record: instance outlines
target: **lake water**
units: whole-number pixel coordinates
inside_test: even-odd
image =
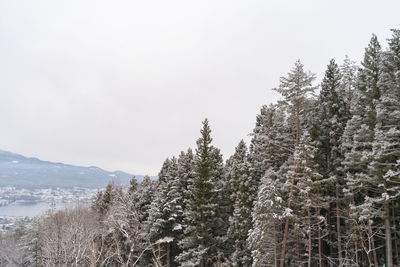
[[[45,202],[37,202],[39,203],[29,204],[21,204],[15,203],[5,206],[0,206],[0,216],[24,216],[32,217],[43,214],[44,213],[51,208],[51,203]],[[61,203],[56,203],[55,208],[58,209],[73,205],[72,203],[65,203],[59,202]]]

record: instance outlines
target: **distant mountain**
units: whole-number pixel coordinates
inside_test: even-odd
[[[69,187],[102,188],[106,186],[108,182],[113,181],[120,184],[129,184],[130,179],[134,176],[140,181],[144,178],[142,175],[134,175],[120,171],[110,172],[97,167],[85,167],[45,161],[35,158],[30,158],[17,154],[0,150],[0,186],[11,186],[31,188],[50,187]]]

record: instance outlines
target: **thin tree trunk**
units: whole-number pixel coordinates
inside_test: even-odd
[[[330,239],[330,243],[333,244],[336,238],[334,230],[330,227],[328,226],[328,238]],[[329,210],[332,210],[332,212],[329,212],[328,217],[328,225],[332,225],[334,224],[333,218],[334,219],[332,215],[334,209],[333,207]],[[333,246],[331,245],[328,246],[329,252],[329,257],[333,257],[334,255]],[[330,266],[333,264],[327,264]]]
[[[393,267],[392,250],[391,230],[390,221],[390,217],[389,204],[387,201],[384,205],[385,213],[384,223],[385,233],[386,257],[386,267]]]
[[[392,224],[395,228],[394,229],[394,241],[395,251],[397,266],[399,266],[400,267],[400,263],[399,252],[397,238],[396,223],[395,208],[393,204],[392,207]]]
[[[370,256],[369,251],[366,246],[363,238],[362,232],[359,228],[359,232],[361,245],[367,257],[369,267],[370,266],[372,265],[372,263]]]
[[[157,260],[160,265],[160,267],[162,267],[162,263],[161,252],[161,245],[159,242],[158,247],[158,260]]]
[[[358,244],[356,240],[355,243],[355,259],[356,257],[355,261],[356,259],[356,265],[358,266],[359,265],[358,250]]]
[[[318,221],[318,252],[319,266],[321,267],[322,265],[322,245],[321,228],[321,223],[322,222]],[[317,212],[318,216],[319,218],[320,213],[320,209],[319,207]]]
[[[311,267],[312,247],[311,232],[311,216],[310,207],[307,207],[308,219],[308,267]]]
[[[370,220],[368,218],[368,229],[370,237],[372,250],[373,252],[374,266],[378,266],[377,256],[376,254],[374,238],[371,224]]]
[[[200,262],[200,267],[205,267],[205,261],[204,254],[203,254],[201,259]],[[200,212],[201,222],[202,222],[206,221],[204,219],[203,209],[201,208]],[[201,232],[203,235],[205,231],[204,228],[204,223],[202,223],[201,226]],[[201,245],[202,243],[203,247],[205,247],[204,240],[204,238],[201,239]]]
[[[280,263],[280,267],[284,267],[285,261],[285,257],[287,244],[287,240],[289,227],[289,217],[286,218],[284,233],[283,241],[282,246],[281,256]],[[289,200],[288,207],[290,210],[291,206],[291,198]],[[294,177],[292,180],[292,187],[294,186]],[[292,188],[291,190],[292,193]]]
[[[400,258],[398,244],[397,235],[398,234],[394,233],[395,234],[394,241],[395,248],[396,258],[397,266],[400,266]]]
[[[339,194],[338,185],[336,185],[336,210],[337,214],[336,214],[337,232],[338,250],[339,266],[342,266],[343,261],[342,254],[341,234],[340,220],[339,205]]]
[[[170,258],[171,260],[170,253],[170,243],[167,243],[167,267],[170,267]]]
[[[296,235],[296,242],[297,258],[297,263],[299,267],[301,263],[301,252],[300,243],[298,230],[297,229],[295,233]]]
[[[274,266],[278,267],[276,266],[278,266],[277,249],[277,243],[276,228],[276,223],[274,223]]]
[[[352,236],[351,241],[354,242],[354,254],[356,265],[357,266],[359,265],[358,250],[358,240],[353,238]],[[352,217],[351,216],[351,211],[350,206],[353,205],[354,205],[354,198],[353,194],[350,198],[348,205],[347,204],[348,208],[347,214],[348,212],[348,218]],[[353,221],[353,225],[350,226],[352,229],[358,227],[358,225],[354,222]],[[351,248],[351,245],[350,246]]]

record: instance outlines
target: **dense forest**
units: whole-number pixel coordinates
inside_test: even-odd
[[[0,237],[0,266],[247,266],[400,266],[400,30],[394,30],[384,50],[374,34],[365,50],[363,61],[359,66],[348,58],[339,64],[332,59],[319,86],[315,84],[315,75],[307,70],[298,60],[275,89],[282,97],[278,103],[263,106],[257,117],[250,144],[240,141],[233,155],[224,162],[220,150],[213,145],[209,121],[204,119],[196,147],[165,160],[156,182],[147,177],[140,183],[133,179],[128,189],[112,184],[99,194],[91,207],[80,206],[58,211],[52,210],[27,225],[22,223]]]

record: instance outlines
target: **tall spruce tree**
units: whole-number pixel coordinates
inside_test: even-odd
[[[335,232],[330,233],[331,243],[330,248],[335,247],[337,252],[337,257],[339,265],[343,264],[343,251],[342,232],[343,216],[341,212],[343,203],[342,202],[343,169],[341,163],[343,158],[341,144],[343,134],[346,123],[349,117],[348,110],[345,101],[346,97],[346,93],[341,84],[342,79],[339,67],[333,59],[332,59],[327,67],[322,83],[317,107],[318,115],[315,119],[314,126],[317,130],[317,139],[319,142],[319,146],[317,154],[320,172],[324,177],[325,181],[331,181],[330,185],[324,184],[329,187],[323,191],[329,194],[324,197],[336,199],[332,204],[332,208],[328,210],[328,221],[331,217],[329,224],[335,224]]]
[[[227,172],[226,174],[230,185],[231,195],[231,202],[233,202],[233,212],[229,219],[229,225],[228,236],[233,242],[233,247],[234,249],[231,257],[231,261],[234,266],[242,267],[243,266],[251,266],[252,262],[251,254],[247,245],[247,237],[252,225],[250,218],[257,187],[255,180],[250,176],[250,165],[248,159],[248,154],[247,147],[244,141],[242,139],[236,148],[234,155],[233,154],[228,161],[229,168],[226,168]]]
[[[150,230],[149,235],[151,243],[155,243],[161,239],[169,238],[169,242],[165,242],[161,244],[164,248],[165,256],[162,260],[166,266],[176,265],[174,257],[180,253],[178,242],[182,239],[183,210],[181,204],[181,198],[182,194],[179,190],[178,163],[175,157],[165,161],[159,175],[158,185],[154,200],[151,206],[149,219],[150,221]]]
[[[220,209],[218,202],[220,199],[221,185],[221,181],[223,174],[223,166],[222,157],[218,149],[211,145],[212,140],[211,135],[211,130],[207,119],[203,121],[203,127],[201,130],[201,136],[197,141],[196,154],[194,160],[194,174],[188,188],[191,196],[186,205],[186,209],[184,213],[184,221],[185,219],[184,232],[185,236],[180,243],[183,252],[177,258],[182,266],[199,266],[203,267],[211,264],[214,259],[218,256],[218,248],[224,227],[219,213]]]
[[[371,250],[367,249],[363,249],[366,253],[367,258],[376,265],[378,265],[377,253],[376,253],[374,232],[372,223],[378,212],[371,198],[375,193],[375,186],[369,168],[373,158],[372,151],[375,132],[376,116],[376,102],[380,96],[380,92],[378,86],[381,70],[381,47],[376,36],[373,35],[368,46],[365,50],[364,59],[362,63],[362,68],[359,69],[358,76],[350,111],[352,115],[346,126],[342,142],[342,152],[344,156],[343,164],[344,168],[346,185],[345,192],[350,203],[349,215],[352,219],[352,225],[348,227],[349,230],[347,235],[350,239],[354,239],[354,236],[366,236],[366,238],[357,238],[356,242],[360,243],[361,248],[366,246],[364,239],[371,240]]]

